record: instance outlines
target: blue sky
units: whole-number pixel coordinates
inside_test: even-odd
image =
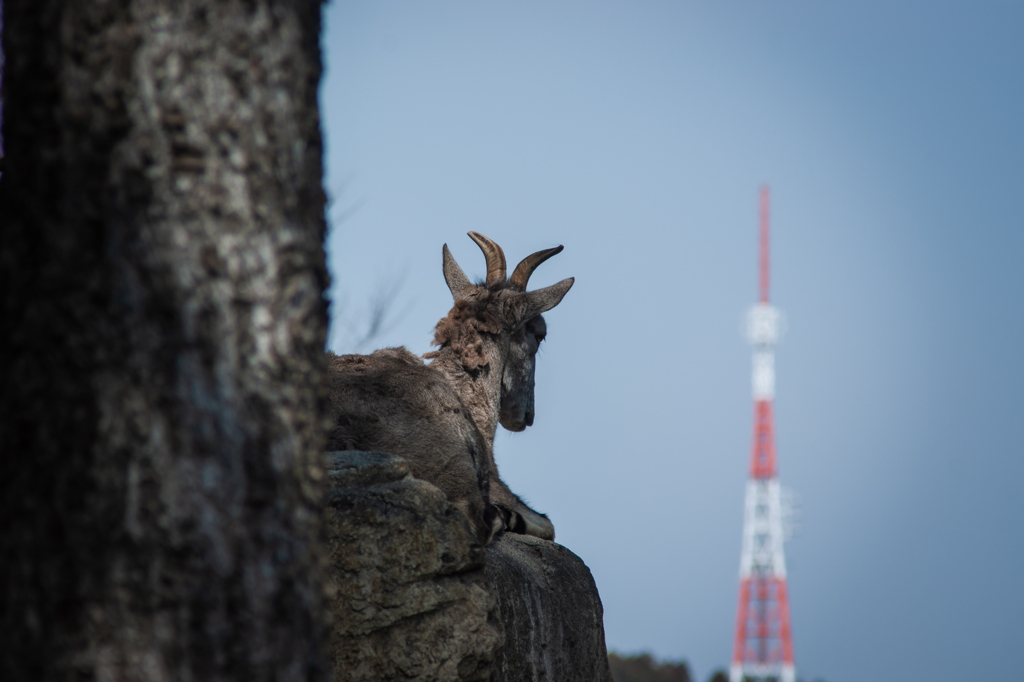
[[[346,351],[372,297],[397,281],[396,322],[377,343],[427,352],[432,327],[452,303],[441,273],[441,245],[446,242],[469,275],[483,276],[483,258],[465,233],[475,229],[500,242],[511,261],[558,243],[567,248],[534,274],[537,288],[574,275],[577,285],[547,317],[549,334],[538,365],[537,424],[522,434],[499,433],[496,449],[505,481],[555,522],[559,540],[588,562],[602,591],[608,647],[688,660],[700,681],[728,662],[735,613],[743,494],[751,443],[750,350],[740,332],[743,312],[756,300],[757,189],[772,185],[772,300],[787,315],[788,331],[777,351],[777,434],[782,484],[798,494],[803,521],[787,548],[797,674],[808,681],[1013,679],[1024,637],[1024,362],[1024,130],[1024,5],[1008,2],[591,2],[334,2],[326,9],[323,113],[332,230],[328,245],[334,284],[333,350]]]

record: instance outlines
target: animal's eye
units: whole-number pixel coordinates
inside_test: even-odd
[[[544,340],[546,336],[546,334],[542,332],[538,333],[535,332],[534,335],[536,340],[538,344]]]

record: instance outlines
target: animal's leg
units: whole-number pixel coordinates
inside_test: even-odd
[[[451,501],[455,506],[468,517],[481,545],[487,545],[492,539],[495,533],[501,530],[501,522],[500,517],[492,504],[481,505],[465,499]]]
[[[539,513],[528,506],[516,495],[498,478],[492,478],[490,488],[490,502],[499,509],[505,530],[521,534],[527,534],[547,540],[554,541],[555,533],[553,525],[546,515]]]

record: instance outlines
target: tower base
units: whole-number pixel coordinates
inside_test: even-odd
[[[743,682],[746,680],[751,680],[785,682],[795,682],[795,667],[791,665],[775,666],[749,666],[733,665],[730,669],[729,682]]]

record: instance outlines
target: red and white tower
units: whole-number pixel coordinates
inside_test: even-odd
[[[738,606],[734,646],[730,670],[730,682],[741,682],[746,679],[794,682],[795,674],[783,541],[782,497],[777,474],[773,404],[775,384],[774,349],[780,334],[780,312],[769,304],[769,194],[767,185],[761,187],[760,198],[760,300],[747,314],[747,335],[754,347],[752,381],[754,408],[753,438],[749,478],[746,489]]]

